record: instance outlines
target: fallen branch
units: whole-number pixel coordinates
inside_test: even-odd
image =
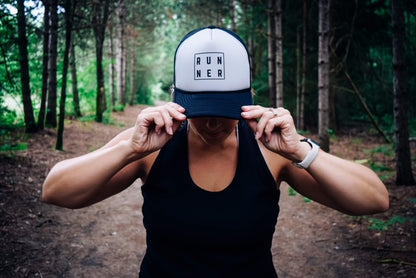
[[[402,265],[407,265],[411,266],[416,267],[416,263],[413,262],[409,262],[401,260],[395,259],[381,259],[383,260],[379,260],[376,262],[383,263],[397,264]]]

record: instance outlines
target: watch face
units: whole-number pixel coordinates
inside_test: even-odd
[[[308,141],[318,146],[320,146],[320,144],[313,140],[314,139],[308,138]]]
[[[310,138],[303,138],[305,139],[301,139],[300,141],[309,143],[312,147],[311,143],[312,144],[316,144],[315,145],[319,146],[321,145],[314,140]]]
[[[293,161],[293,165],[297,167],[297,168],[304,169],[305,169],[301,164],[294,162]]]

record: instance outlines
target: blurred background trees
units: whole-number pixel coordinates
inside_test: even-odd
[[[173,60],[176,47],[183,36],[192,29],[209,25],[216,25],[235,30],[245,41],[250,52],[255,102],[265,106],[283,105],[292,112],[301,131],[318,133],[323,148],[329,150],[329,137],[344,129],[377,134],[400,145],[408,144],[408,137],[416,137],[416,50],[416,3],[410,0],[400,1],[402,9],[402,28],[394,28],[392,8],[393,0],[363,0],[359,1],[323,0],[272,1],[268,0],[225,0],[203,1],[166,0],[154,1],[123,0],[113,1],[83,0],[39,0],[25,1],[3,0],[0,6],[0,129],[7,129],[17,125],[23,126],[29,131],[57,126],[57,104],[65,97],[61,104],[67,117],[87,117],[102,122],[110,121],[111,111],[121,111],[126,105],[143,104],[154,104],[157,100],[170,100],[170,89],[173,79]],[[402,48],[393,52],[393,37],[398,34],[396,30],[401,30],[397,39],[402,42]],[[402,131],[409,128],[404,143],[395,136],[395,129]],[[393,112],[398,109],[404,112],[406,122],[398,128],[401,117]],[[71,22],[71,42],[67,42],[66,29],[67,22]],[[395,78],[394,70],[399,66],[406,78]],[[72,21],[64,20],[68,7],[72,7]],[[64,71],[65,56],[68,51],[69,69]],[[400,96],[403,100],[394,106],[394,96]],[[398,93],[394,79],[406,93]],[[392,53],[400,53],[405,57],[394,58]]]

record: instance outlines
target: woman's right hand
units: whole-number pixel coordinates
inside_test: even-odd
[[[169,141],[180,126],[182,122],[186,120],[185,109],[181,106],[172,102],[170,102],[164,105],[155,107],[150,107],[145,109],[138,115],[133,133],[130,139],[130,144],[133,150],[137,153],[141,153],[141,154],[153,152],[161,148]]]

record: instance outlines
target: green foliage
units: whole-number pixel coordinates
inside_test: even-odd
[[[416,222],[416,218],[409,217],[405,217],[396,215],[397,216],[394,216],[388,220],[384,220],[376,218],[369,218],[369,229],[372,230],[382,231],[386,231],[391,227],[398,224],[403,224],[407,222]]]
[[[370,162],[370,167],[373,171],[378,172],[391,171],[392,169],[386,166],[379,163],[374,162]]]
[[[289,187],[289,196],[296,196],[297,194],[297,192],[291,187]]]
[[[27,150],[27,143],[15,143],[11,144],[8,144],[0,145],[0,152],[11,151],[22,151]]]
[[[5,129],[4,128],[0,128],[0,153],[1,155],[10,156],[14,156],[15,151],[23,151],[27,150],[27,143],[20,141],[24,141],[26,139],[24,134],[22,138],[16,138],[15,134],[19,134],[14,131],[12,132],[9,128]]]
[[[379,153],[385,156],[392,157],[394,156],[394,150],[392,145],[390,144],[382,144],[377,146],[371,151],[372,156],[378,153]]]
[[[394,157],[395,153],[392,144],[382,144],[377,146],[373,149],[365,149],[364,152],[365,153],[370,155],[369,163],[369,167],[375,172],[379,175],[380,179],[384,181],[389,179],[395,174],[394,169],[383,164],[379,162],[378,156],[389,157]]]
[[[362,216],[352,216],[352,219],[360,223],[364,223],[368,225],[368,229],[376,231],[387,231],[392,227],[410,222],[412,223],[416,223],[416,218],[412,217],[406,217],[398,215],[394,215],[389,219],[385,220],[374,217]]]
[[[22,126],[23,122],[23,121],[18,122],[18,116],[15,110],[11,110],[7,107],[1,104],[2,100],[0,98],[0,128],[11,129],[15,128],[17,126]]]
[[[112,118],[112,115],[110,110],[106,110],[103,115],[103,119],[102,123],[108,125],[117,125],[116,121]]]
[[[312,200],[306,197],[303,197],[304,202],[308,203],[312,202]]]
[[[384,173],[378,173],[379,178],[383,181],[386,181],[392,178],[393,176],[394,178],[395,173],[393,169],[390,169],[388,172]]]
[[[352,139],[352,143],[358,145],[362,144],[363,140],[363,138],[361,137],[356,137]]]
[[[113,111],[117,112],[121,112],[124,111],[125,107],[125,106],[121,104],[117,104],[113,107]]]
[[[84,115],[78,119],[80,120],[78,121],[85,122],[91,122],[95,121],[95,115],[93,114],[86,114],[88,115]]]
[[[329,128],[328,132],[331,140],[336,141],[337,141],[338,138],[335,131],[336,130],[330,129]]]

